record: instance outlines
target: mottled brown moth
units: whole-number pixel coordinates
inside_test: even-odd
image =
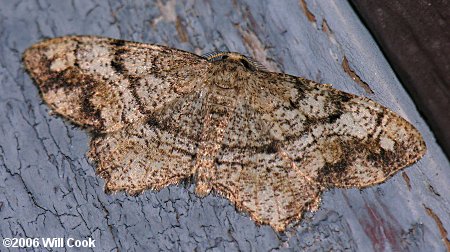
[[[213,191],[227,198],[258,223],[267,224],[282,232],[291,221],[301,219],[303,212],[318,209],[322,192],[329,188],[362,188],[383,182],[401,169],[414,163],[424,155],[426,147],[421,135],[409,122],[374,101],[337,90],[328,85],[319,84],[310,80],[285,74],[264,71],[248,58],[236,53],[220,53],[204,57],[168,47],[92,36],[70,36],[47,40],[34,45],[24,52],[24,62],[28,71],[37,84],[44,100],[52,110],[78,125],[84,126],[94,133],[90,145],[89,158],[96,163],[98,174],[106,180],[105,190],[114,192],[124,190],[131,194],[136,194],[148,189],[158,190],[187,178],[194,177],[197,195],[203,196]]]

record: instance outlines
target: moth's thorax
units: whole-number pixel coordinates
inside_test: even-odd
[[[211,62],[210,73],[211,73],[208,81],[210,85],[215,85],[221,88],[228,89],[238,89],[245,84],[255,70],[253,68],[248,62],[245,58],[229,57],[219,61]]]

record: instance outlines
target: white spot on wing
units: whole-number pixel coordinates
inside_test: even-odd
[[[380,136],[380,145],[383,149],[391,151],[394,151],[394,146],[395,142],[391,139],[387,137],[382,136],[381,138]]]

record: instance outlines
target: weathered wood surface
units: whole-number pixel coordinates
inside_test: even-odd
[[[450,158],[450,114],[448,110],[450,106],[450,20],[450,1],[442,0],[419,0],[415,1],[403,0],[380,0],[376,1],[364,0],[351,0],[351,2],[371,32],[377,40],[381,48],[402,82],[413,98],[418,108],[433,131],[446,156]]]
[[[69,1],[17,1],[1,0],[0,7],[0,162],[0,237],[53,237],[94,238],[97,251],[133,250],[220,251],[318,250],[411,251],[444,251],[449,249],[447,232],[450,228],[449,196],[450,192],[450,165],[426,124],[416,110],[414,104],[404,90],[373,40],[347,2],[341,1],[182,1],[95,1],[91,0]],[[429,150],[422,160],[381,185],[361,190],[334,189],[324,193],[321,210],[307,214],[304,220],[283,234],[276,233],[269,226],[258,226],[244,214],[237,212],[227,200],[215,195],[199,198],[193,193],[193,186],[173,186],[158,192],[148,191],[137,197],[130,197],[123,193],[108,195],[103,192],[104,181],[95,175],[95,168],[89,164],[85,156],[90,138],[87,133],[52,115],[39,96],[37,89],[24,71],[20,56],[24,49],[43,38],[61,36],[71,34],[89,34],[163,44],[201,54],[215,50],[237,51],[254,57],[269,69],[307,77],[325,83],[333,83],[336,88],[373,99],[397,112],[411,122],[422,132]]]

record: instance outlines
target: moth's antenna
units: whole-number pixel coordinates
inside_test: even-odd
[[[250,64],[251,63],[257,70],[262,71],[267,71],[267,68],[258,61],[255,59],[251,57],[245,56],[244,56]]]
[[[223,60],[223,56],[224,56],[230,53],[229,52],[218,51],[214,51],[207,53],[201,56],[207,59],[208,61],[212,62],[216,61]]]

